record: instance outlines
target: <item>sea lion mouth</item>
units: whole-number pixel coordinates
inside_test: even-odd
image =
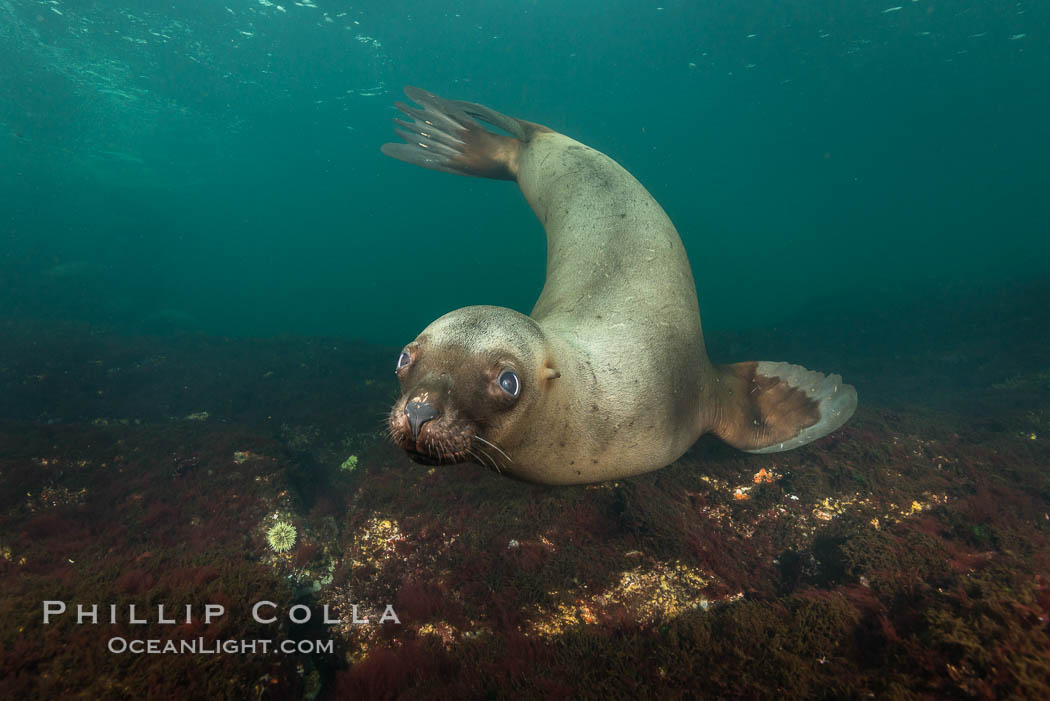
[[[459,464],[464,463],[469,461],[469,456],[464,453],[436,455],[427,453],[408,447],[402,449],[410,459],[417,463],[429,466]]]
[[[391,423],[391,435],[396,445],[403,450],[410,459],[417,463],[429,466],[459,464],[471,461],[470,446],[473,440],[473,431],[469,428],[435,425],[428,422],[418,434],[414,436],[406,418],[402,418],[403,413],[395,413]]]
[[[475,463],[502,472],[513,461],[504,449],[495,443],[479,435],[480,426],[465,417],[451,417],[446,414],[438,413],[432,417],[420,413],[420,407],[414,406],[411,411],[406,411],[407,404],[401,400],[392,410],[388,420],[390,435],[396,445],[415,463],[430,466]]]

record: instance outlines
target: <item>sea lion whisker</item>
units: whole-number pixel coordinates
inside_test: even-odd
[[[475,434],[472,438],[479,440],[493,448],[505,457],[509,462],[513,462],[513,460],[505,451],[495,444],[485,439],[479,435]]]
[[[490,466],[489,462],[490,463],[494,462],[490,454],[481,447],[477,445],[472,446],[484,455],[488,459],[489,463],[483,462],[484,466]]]
[[[479,447],[477,450],[482,452],[483,455],[480,455],[472,449],[468,448],[468,452],[476,458],[481,465],[488,467],[490,464],[486,461],[491,459],[489,455],[483,453]]]
[[[482,465],[487,467],[491,467],[497,471],[497,473],[500,473],[500,469],[495,460],[482,448],[478,447],[477,449],[486,457],[488,461],[487,463],[483,460],[481,461]]]

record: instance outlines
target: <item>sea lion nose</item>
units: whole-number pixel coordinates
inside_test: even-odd
[[[420,431],[424,423],[436,417],[440,414],[431,404],[417,401],[411,401],[406,404],[404,412],[408,419],[414,440],[417,440]]]

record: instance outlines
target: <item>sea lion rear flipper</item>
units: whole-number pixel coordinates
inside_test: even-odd
[[[385,155],[426,168],[462,175],[510,180],[516,180],[517,154],[522,140],[527,140],[535,130],[545,128],[504,115],[481,105],[468,102],[446,100],[422,89],[407,86],[404,93],[423,108],[419,109],[400,102],[395,103],[398,109],[411,118],[411,123],[397,117],[393,120],[399,127],[394,130],[408,143],[387,143],[380,148]],[[501,135],[485,129],[477,120],[484,121],[508,132],[514,136]]]
[[[720,384],[724,389],[723,404],[713,432],[730,445],[749,452],[764,453],[784,451],[803,445],[828,434],[840,427],[852,416],[857,404],[857,395],[853,386],[843,383],[839,375],[826,375],[787,363],[761,361],[719,366],[715,369],[721,375]]]

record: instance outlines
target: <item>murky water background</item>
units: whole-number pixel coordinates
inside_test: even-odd
[[[418,172],[380,157],[402,84],[415,84],[552,126],[609,153],[639,177],[673,217],[691,254],[707,328],[745,328],[776,324],[812,305],[879,306],[885,294],[905,298],[947,285],[980,286],[1034,276],[1046,269],[1050,127],[1048,8],[1038,3],[915,2],[854,4],[798,2],[716,3],[380,2],[87,2],[4,0],[0,3],[0,153],[6,165],[0,173],[0,305],[8,315],[105,322],[134,331],[198,330],[233,335],[313,334],[399,345],[446,309],[491,302],[528,311],[543,282],[543,232],[513,186]],[[412,293],[422,275],[427,294]]]

